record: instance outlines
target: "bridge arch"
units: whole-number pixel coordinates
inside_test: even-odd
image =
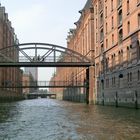
[[[58,45],[46,43],[21,43],[23,44],[18,44],[10,46],[0,49],[0,66],[20,66],[18,67],[25,66],[45,66],[51,67],[64,66],[68,67],[84,66],[88,66],[93,65],[91,60],[88,57],[84,56],[78,52],[75,51],[68,48],[63,47]]]

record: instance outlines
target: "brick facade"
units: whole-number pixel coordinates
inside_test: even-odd
[[[0,7],[0,49],[5,48],[7,47],[15,44],[18,43],[18,40],[14,32],[14,30],[12,26],[11,27],[11,23],[8,18],[8,14],[5,12],[5,8],[1,6]],[[17,81],[21,81],[22,75],[22,71],[18,68],[13,68],[7,67],[9,68],[0,68],[0,83],[1,87],[3,85],[11,84],[15,85]],[[9,93],[10,93],[10,96],[17,96],[22,94],[21,89],[11,88],[3,88],[5,89],[1,89],[1,94],[2,92]],[[11,52],[6,54],[6,57],[9,57],[11,59],[17,59],[18,57],[18,51],[14,50],[16,51],[11,51]]]
[[[78,52],[85,56],[90,57],[88,58],[93,59],[94,57],[94,36],[94,28],[91,28],[94,26],[93,17],[93,10],[91,0],[88,0],[84,8],[78,12],[81,14],[81,15],[78,21],[73,24],[77,25],[75,29],[70,29],[68,34],[67,41],[67,46],[68,48]],[[60,81],[60,80],[65,81],[73,81],[71,82],[80,81],[84,81],[86,78],[86,69],[84,68],[57,68],[55,78],[54,76],[53,80]],[[86,95],[85,94],[85,89],[81,88],[74,89],[70,88],[68,89],[64,88],[66,89],[60,89],[61,91],[64,95],[64,99],[79,101],[81,100],[83,101]],[[55,89],[55,90],[59,90],[59,89]],[[91,78],[94,78],[94,74],[93,77]],[[81,98],[83,99],[80,99]]]
[[[97,103],[102,104],[109,104],[120,105],[135,106],[140,103],[140,90],[139,86],[140,82],[140,0],[88,0],[84,8],[80,11],[81,15],[79,20],[75,23],[77,28],[70,30],[67,40],[67,47],[87,56],[92,59],[95,64],[94,71],[95,69],[95,75],[93,75],[93,79],[95,76],[95,84],[93,84],[94,90],[94,94],[96,95],[96,99]],[[78,79],[84,80],[85,76],[85,71],[80,68],[75,69],[69,68],[65,69],[61,68],[63,69],[56,73],[56,77],[61,74],[60,79],[62,78],[68,80],[70,79],[74,81]],[[76,96],[76,91],[73,96]],[[71,89],[70,92],[74,92]],[[82,90],[79,92],[82,93]],[[75,77],[75,79],[71,78]]]
[[[96,80],[96,87],[97,99],[98,103],[112,104],[116,104],[116,96],[118,101],[120,105],[129,104],[130,106],[134,106],[135,98],[135,93],[138,93],[138,96],[140,96],[139,81],[138,76],[139,78],[139,73],[140,65],[139,67],[140,53],[140,46],[139,42],[140,38],[140,26],[139,22],[140,18],[140,5],[139,1],[135,0],[134,1],[130,0],[93,0],[94,6],[94,16],[95,22],[94,26],[95,46],[95,58]]]

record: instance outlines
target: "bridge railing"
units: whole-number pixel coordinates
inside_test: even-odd
[[[45,58],[46,57],[41,57],[37,56],[39,57],[30,56],[29,55],[30,59],[24,56],[19,56],[19,62],[80,62],[80,61],[77,57],[77,59],[73,57],[69,56],[68,56],[65,58],[61,58],[58,56],[53,57],[55,56],[49,56]]]
[[[68,86],[73,87],[85,87],[86,84],[82,81],[74,81],[76,82],[70,81],[50,81],[52,82],[48,81],[9,81],[7,80],[0,83],[0,88],[17,88],[15,87],[19,88],[22,87],[20,88],[24,87],[22,88],[30,87],[28,88],[32,87],[34,88],[37,87],[70,87]]]

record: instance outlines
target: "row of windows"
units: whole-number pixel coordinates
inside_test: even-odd
[[[96,74],[99,75],[100,70],[101,72],[102,74],[104,67],[106,71],[109,71],[109,62],[111,65],[110,69],[111,67],[112,71],[114,67],[115,69],[116,63],[116,59],[117,61],[116,57],[116,53],[115,53],[110,56],[112,57],[108,57],[104,59],[106,60],[102,63],[101,64],[101,68],[99,71],[99,63],[96,64]],[[132,45],[128,46],[127,47],[125,53],[126,51],[126,58],[127,56],[126,60],[129,62],[131,62],[132,58],[132,52],[133,48],[132,50]],[[121,50],[119,51],[117,57],[118,55],[118,65],[119,65],[123,64],[124,60],[124,53],[123,51],[125,50]],[[140,60],[140,44],[138,39],[137,44],[136,48],[137,46],[137,60]],[[103,52],[103,43],[101,47],[101,52]]]
[[[99,11],[100,13],[103,9],[103,0],[100,0],[99,3],[99,7],[100,11]],[[130,0],[127,0],[127,14],[129,14],[130,8]],[[113,11],[115,7],[114,6],[114,0],[111,0],[110,4],[111,6],[111,13]],[[117,6],[120,7],[122,4],[122,0],[117,0],[117,4],[118,2]],[[105,8],[105,17],[107,17],[107,5]],[[95,9],[95,13],[97,16],[97,11],[98,9],[96,4]],[[137,0],[137,6],[139,6],[140,4],[140,0]],[[104,1],[107,2],[107,0]]]
[[[100,27],[102,27],[102,29],[100,31],[100,41],[102,41],[104,36],[103,25],[103,20],[104,22],[103,17],[103,13],[101,13],[100,16]],[[118,26],[122,25],[122,9],[119,9],[118,14]],[[123,30],[122,29],[118,31],[118,39],[120,40],[117,40],[121,43],[123,39]],[[130,32],[130,27],[131,29],[130,21],[128,21],[127,25],[127,29],[128,35]],[[127,0],[127,12],[128,14],[130,9],[129,8],[130,3],[129,0]],[[114,29],[114,19],[113,15],[111,19],[112,21],[111,20],[112,25],[112,29]],[[140,12],[138,15],[138,27],[140,27]],[[105,26],[106,34],[108,33],[108,25],[106,22]],[[96,42],[98,42],[98,35],[96,32]],[[98,27],[98,23],[96,18],[96,30]],[[113,42],[112,45],[114,42],[113,40]]]
[[[111,86],[116,86],[116,79],[117,77],[113,76],[115,77],[110,78],[112,79],[107,78],[105,81],[105,85],[107,89],[108,88]],[[133,77],[132,72],[128,72],[130,73],[127,73],[127,81],[128,83],[133,81]],[[137,73],[137,81],[140,81],[140,70],[138,70]],[[101,86],[103,90],[104,88],[104,80],[101,80]],[[100,85],[99,84],[99,80],[97,83],[97,87],[99,90]],[[118,82],[120,82],[120,77],[118,77],[118,81],[119,80]],[[123,78],[122,76],[121,78]],[[118,84],[119,84],[120,83],[118,83]]]
[[[118,41],[120,44],[123,40],[123,29],[121,28],[118,33]],[[130,21],[128,21],[127,24],[127,29],[128,35],[130,33],[131,25]],[[103,41],[104,35],[103,29],[101,29],[100,34],[100,41]],[[140,27],[140,12],[138,15],[138,27]],[[112,34],[112,45],[114,45],[114,34]],[[106,48],[110,47],[108,45],[108,39],[106,39]],[[98,35],[96,32],[96,42],[98,42]],[[107,32],[107,28],[108,30],[107,24],[106,22],[106,34]]]
[[[119,31],[119,37],[118,35],[119,42],[122,42],[123,38],[123,31],[121,28]],[[129,35],[131,26],[130,24],[130,21],[128,21],[127,24],[127,32]],[[101,29],[100,34],[100,40],[102,40],[104,34],[103,33],[103,29]],[[138,14],[138,27],[140,27],[140,14]],[[106,35],[108,31],[108,25],[106,22],[106,28],[105,26],[106,30]],[[114,44],[114,34],[112,34],[112,44]],[[114,28],[114,24],[112,20],[112,30]],[[113,16],[112,19],[113,21]]]

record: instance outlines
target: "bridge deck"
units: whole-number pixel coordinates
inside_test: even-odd
[[[91,63],[89,62],[81,62],[83,63],[75,62],[0,62],[0,67],[87,67],[91,66]]]

